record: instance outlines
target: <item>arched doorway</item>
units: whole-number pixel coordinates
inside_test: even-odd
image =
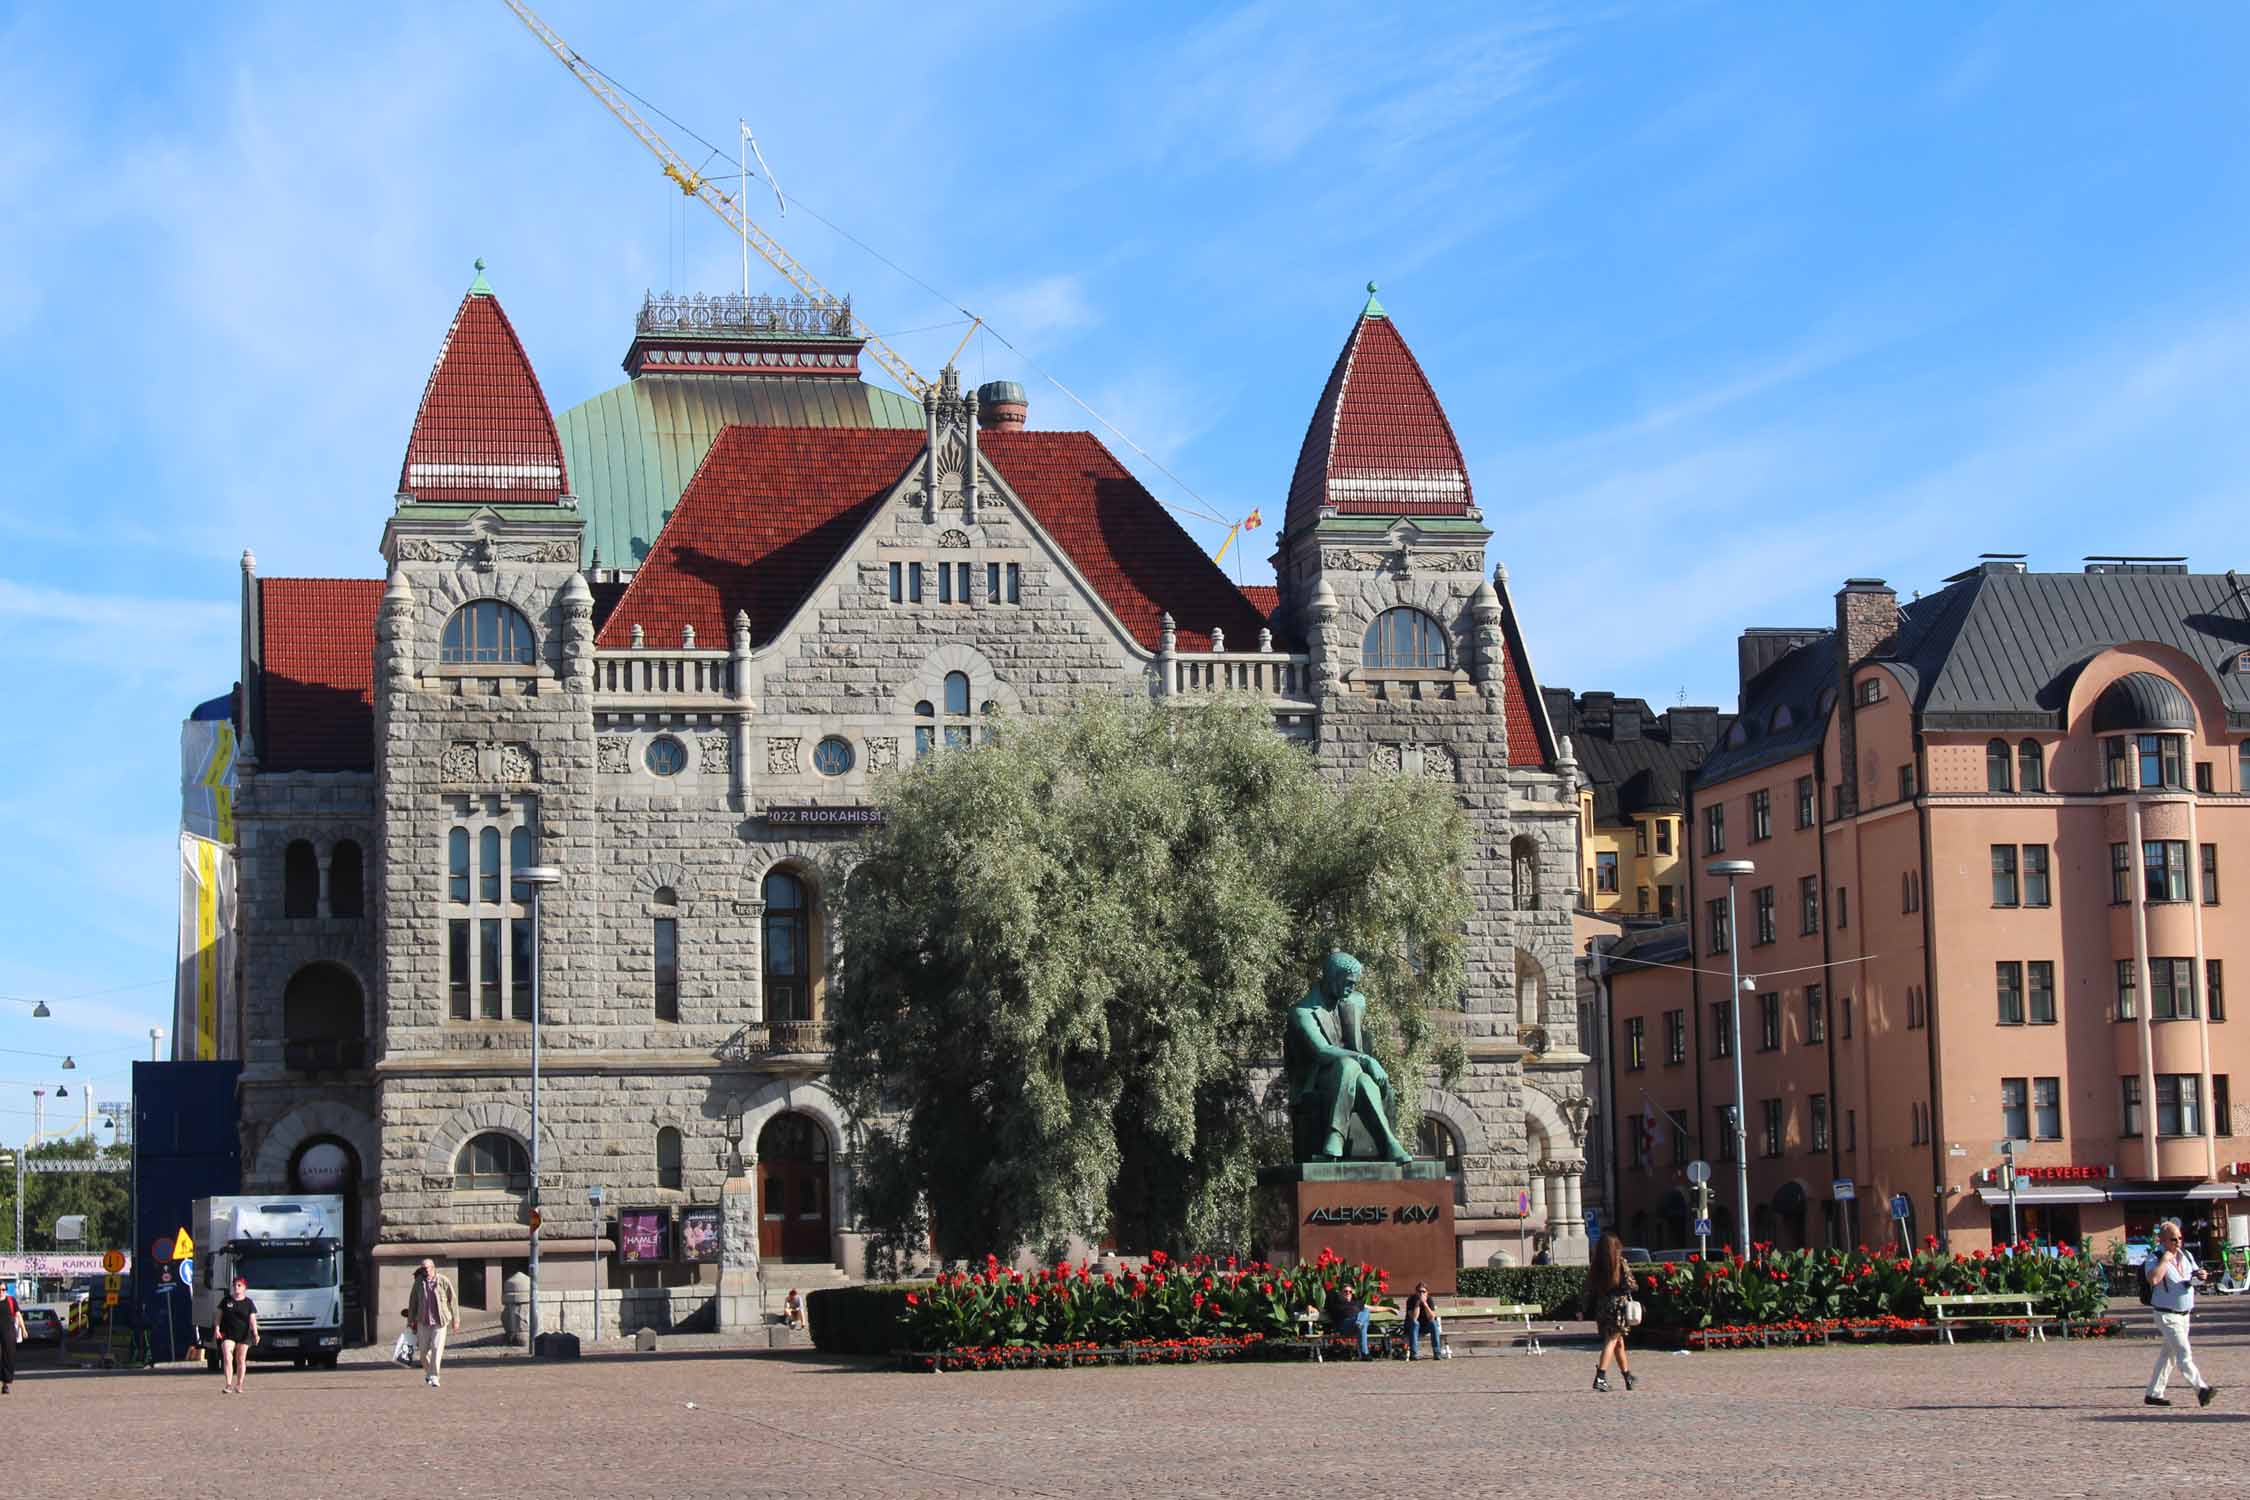
[[[356,975],[342,964],[318,960],[293,973],[283,992],[284,1065],[299,1072],[365,1067],[365,1023],[362,990]]]
[[[319,1135],[306,1140],[292,1153],[288,1170],[288,1191],[314,1196],[338,1196],[342,1203],[342,1222],[338,1226],[338,1252],[342,1257],[341,1289],[343,1302],[342,1322],[349,1343],[371,1339],[365,1309],[368,1265],[362,1252],[361,1163],[357,1151],[346,1141],[334,1135]]]
[[[829,1140],[819,1123],[807,1115],[787,1111],[774,1117],[761,1129],[756,1146],[760,1196],[759,1254],[762,1260],[826,1261],[831,1258]]]

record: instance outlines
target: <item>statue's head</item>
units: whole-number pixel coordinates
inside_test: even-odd
[[[1362,965],[1353,955],[1339,951],[1328,954],[1322,976],[1322,987],[1331,999],[1340,1000],[1355,990],[1362,973]]]

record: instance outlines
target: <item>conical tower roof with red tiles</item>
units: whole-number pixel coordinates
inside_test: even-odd
[[[480,258],[476,276],[449,329],[424,392],[407,447],[399,487],[402,495],[420,503],[520,504],[557,502],[567,491],[567,476],[557,429],[535,373],[507,317],[485,279]]]
[[[1475,510],[1466,466],[1451,424],[1422,368],[1378,300],[1371,281],[1368,299],[1332,370],[1303,443],[1288,496],[1284,536],[1315,524],[1322,515],[1471,517]]]

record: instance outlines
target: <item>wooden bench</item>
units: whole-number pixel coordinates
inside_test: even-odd
[[[1935,1325],[1948,1345],[1954,1344],[1954,1327],[1966,1323],[2024,1323],[2031,1341],[2045,1342],[2044,1326],[2054,1319],[2037,1311],[2038,1297],[2032,1294],[2008,1293],[1970,1293],[1927,1296],[1924,1301],[1934,1311]]]
[[[1533,1320],[1544,1316],[1544,1307],[1538,1304],[1487,1302],[1464,1302],[1437,1308],[1450,1344],[1457,1324],[1484,1325],[1513,1334],[1519,1332],[1527,1353],[1537,1355],[1545,1353]],[[1505,1329],[1509,1323],[1517,1324],[1517,1329]]]

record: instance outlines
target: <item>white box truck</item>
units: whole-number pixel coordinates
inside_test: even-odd
[[[223,1196],[193,1201],[191,1212],[197,1258],[194,1292],[194,1318],[200,1335],[208,1342],[207,1365],[217,1369],[216,1325],[218,1301],[237,1274],[245,1279],[258,1312],[260,1342],[251,1352],[253,1358],[290,1358],[298,1365],[335,1366],[343,1345],[343,1201],[340,1195]]]

